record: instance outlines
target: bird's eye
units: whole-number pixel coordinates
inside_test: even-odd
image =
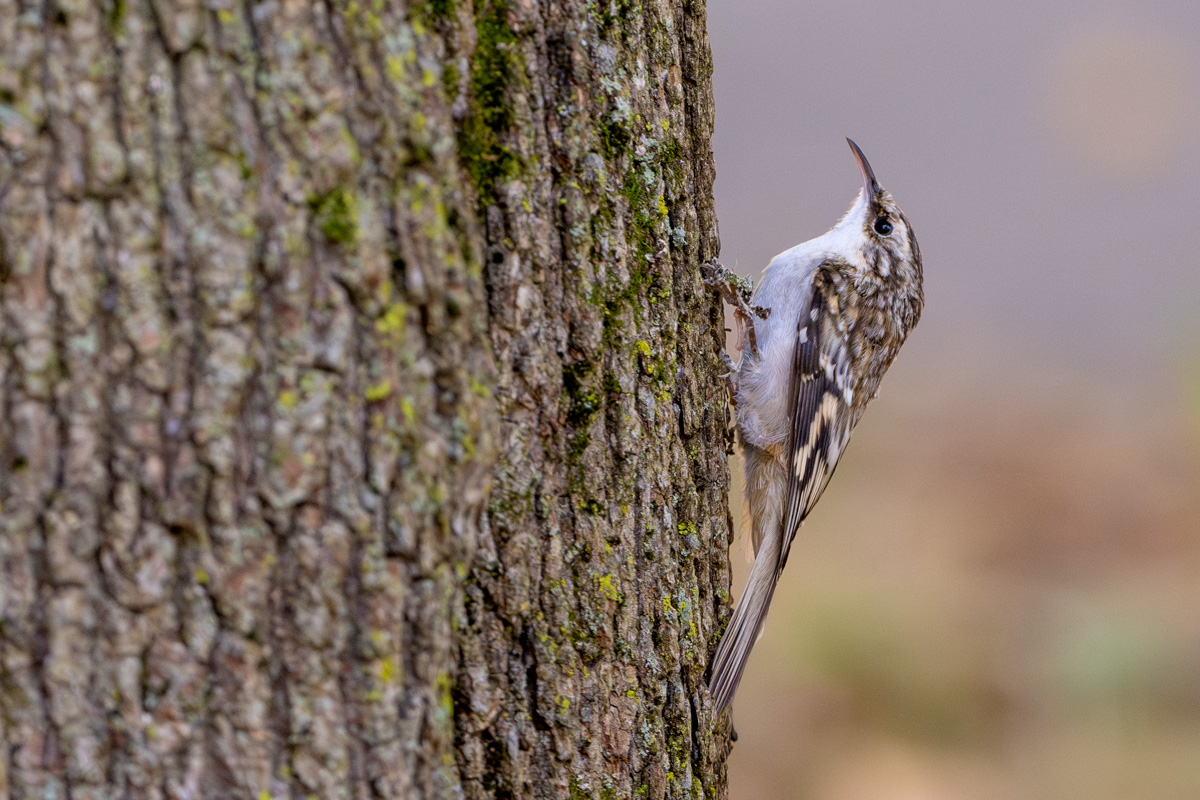
[[[874,231],[881,236],[887,236],[892,232],[893,226],[887,216],[879,216],[874,223]]]

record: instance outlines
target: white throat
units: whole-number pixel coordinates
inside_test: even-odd
[[[863,233],[869,206],[864,190],[860,190],[859,194],[850,208],[834,228],[810,242],[818,249],[838,256],[853,266],[861,270],[868,269],[863,249]]]

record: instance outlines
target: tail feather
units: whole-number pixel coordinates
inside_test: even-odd
[[[721,639],[714,660],[708,689],[718,713],[729,704],[739,684],[751,650],[761,635],[763,626],[779,577],[779,558],[777,536],[769,536],[765,546],[760,548],[745,590]]]

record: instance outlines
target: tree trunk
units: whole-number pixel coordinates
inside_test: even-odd
[[[703,676],[729,597],[725,406],[719,370],[723,318],[697,267],[718,251],[712,196],[710,59],[702,1],[432,0],[409,7],[394,0],[106,0],[0,0],[0,739],[0,794],[12,798],[723,798],[726,734],[715,727]]]

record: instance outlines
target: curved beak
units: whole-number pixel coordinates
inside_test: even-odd
[[[852,140],[848,138],[846,140],[851,148],[855,158],[861,175],[863,179],[864,197],[869,201],[880,189],[879,185],[875,177],[872,169],[866,157],[856,143]]]

